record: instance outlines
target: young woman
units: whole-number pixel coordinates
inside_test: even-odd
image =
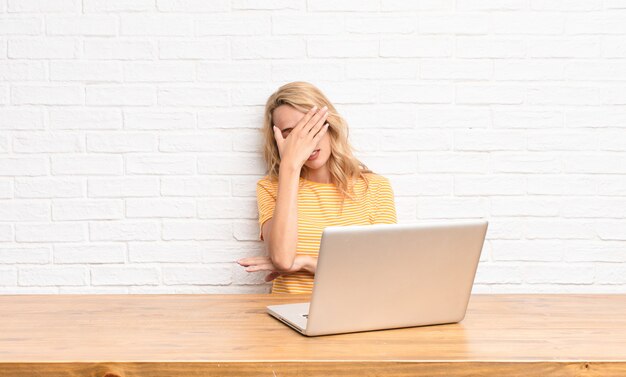
[[[244,258],[237,261],[249,272],[270,271],[264,281],[273,281],[272,293],[311,293],[322,231],[327,226],[363,225],[381,223],[397,223],[394,196],[389,180],[373,172],[355,158],[348,140],[348,125],[327,98],[318,88],[307,82],[291,82],[281,87],[267,99],[262,132],[264,136],[264,157],[269,173],[258,181],[256,187],[259,214],[260,240],[264,241],[269,256]]]

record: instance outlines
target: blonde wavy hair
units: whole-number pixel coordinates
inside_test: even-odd
[[[353,149],[348,140],[348,125],[345,119],[340,116],[333,105],[321,91],[311,83],[300,81],[294,81],[279,87],[266,101],[262,132],[264,141],[263,146],[263,154],[267,169],[267,174],[272,181],[278,180],[280,157],[273,130],[273,110],[280,106],[285,104],[305,113],[315,105],[319,108],[328,105],[328,115],[326,121],[329,125],[328,131],[331,147],[330,156],[327,162],[331,177],[331,181],[338,189],[344,200],[347,196],[354,200],[354,185],[360,176],[366,181],[366,191],[370,184],[365,173],[375,173],[354,156]],[[303,165],[300,176],[304,178],[308,176],[308,167]]]

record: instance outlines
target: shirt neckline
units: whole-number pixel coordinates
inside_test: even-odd
[[[312,181],[309,180],[302,177],[298,177],[303,181],[314,185],[325,186],[334,186],[334,183],[323,183]]]

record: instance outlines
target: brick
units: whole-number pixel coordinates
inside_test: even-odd
[[[90,268],[91,278],[91,284],[95,286],[110,285],[158,285],[160,280],[159,271],[154,267],[145,267],[125,266],[121,267],[113,266],[94,266]]]
[[[95,244],[60,244],[54,245],[54,264],[94,264],[117,263],[124,263],[126,258],[126,246],[122,243],[99,243]]]
[[[18,284],[21,286],[54,286],[58,285],[73,286],[77,286],[86,285],[88,281],[88,269],[82,266],[38,266],[36,267],[20,267],[18,274]]]

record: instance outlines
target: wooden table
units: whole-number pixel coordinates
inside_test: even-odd
[[[310,295],[155,295],[0,295],[0,376],[149,376],[153,377],[176,376],[345,376],[350,375],[379,376],[626,376],[626,295],[482,295],[471,296],[466,317],[461,323],[314,337],[305,337],[267,314],[266,305],[309,301]]]

